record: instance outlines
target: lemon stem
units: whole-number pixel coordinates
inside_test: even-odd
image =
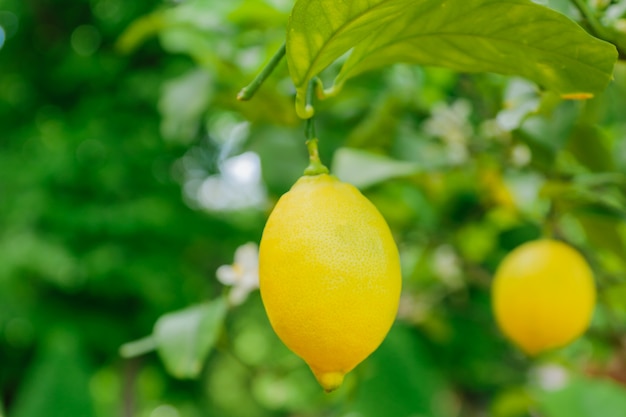
[[[286,51],[286,46],[284,43],[273,56],[268,63],[259,73],[252,82],[240,91],[237,96],[237,100],[242,101],[250,100],[281,61],[285,55]]]
[[[304,171],[304,175],[311,176],[329,173],[328,168],[322,164],[319,156],[317,135],[315,130],[314,117],[312,117],[306,120],[305,131],[306,143],[309,155],[310,162],[308,166]],[[307,105],[312,105],[313,97],[313,92],[315,88],[315,81],[310,81],[307,92],[306,101]]]
[[[308,166],[304,171],[304,175],[311,176],[323,174],[327,174],[329,171],[327,167],[323,165],[319,157],[318,146],[318,138],[312,138],[308,140],[307,139],[306,144],[308,149],[310,162]]]

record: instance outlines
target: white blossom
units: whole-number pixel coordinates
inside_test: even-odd
[[[220,266],[216,272],[216,276],[219,282],[227,286],[231,286],[232,288],[229,293],[229,300],[232,305],[240,305],[245,301],[249,293],[254,290],[259,288],[258,265],[258,245],[252,241],[241,246],[235,251],[233,264]]]
[[[471,104],[468,100],[459,99],[450,105],[443,103],[439,103],[434,106],[431,113],[431,117],[424,122],[424,130],[431,135],[440,138],[447,147],[448,157],[453,164],[460,164],[466,161],[469,156],[469,151],[467,147],[468,140],[473,136],[473,127],[469,120],[472,110]]]
[[[441,280],[441,281],[449,287],[455,289],[463,286],[462,272],[460,259],[452,246],[448,245],[442,245],[434,250],[432,261],[432,268],[433,270]]]
[[[564,388],[569,381],[569,374],[567,369],[560,365],[556,364],[545,364],[533,369],[531,372],[536,382],[542,388],[547,391],[556,391]]]

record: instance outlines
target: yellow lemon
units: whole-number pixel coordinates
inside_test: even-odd
[[[594,309],[596,294],[592,271],[581,254],[567,244],[552,240],[538,240],[521,245],[505,257],[496,273],[492,288],[493,306],[497,321],[504,334],[530,355],[568,344],[577,338],[587,329]]]
[[[285,344],[308,364],[318,381],[327,392],[341,386],[344,376],[378,347],[388,332],[396,316],[401,288],[401,278],[398,251],[387,224],[374,205],[353,186],[342,182],[329,174],[302,176],[290,190],[279,199],[266,224],[260,244],[259,259],[259,272],[261,296],[271,324],[277,334]]]

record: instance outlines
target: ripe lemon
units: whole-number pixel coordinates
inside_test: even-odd
[[[493,307],[497,321],[504,334],[531,356],[546,350],[566,345],[577,338],[587,329],[594,309],[596,294],[592,271],[581,254],[567,244],[552,240],[539,240],[523,244],[507,255],[497,270],[492,289]]]
[[[266,224],[260,244],[259,259],[259,275],[261,296],[271,324],[277,334],[290,349],[307,362],[318,381],[327,392],[340,387],[345,375],[378,347],[391,327],[397,312],[401,287],[401,278],[398,251],[387,224],[374,205],[353,186],[342,182],[329,174],[302,176],[278,201]]]

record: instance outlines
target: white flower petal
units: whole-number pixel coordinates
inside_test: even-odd
[[[258,245],[252,241],[241,246],[236,250],[235,255],[235,263],[241,267],[245,271],[258,269]]]
[[[240,275],[237,269],[230,265],[223,265],[218,268],[216,272],[216,276],[219,282],[225,285],[229,286],[237,284],[240,280]]]
[[[247,272],[243,274],[241,278],[240,285],[244,286],[251,289],[255,289],[259,287],[259,280],[258,271],[245,271]]]
[[[250,290],[244,286],[238,285],[239,286],[234,286],[231,290],[228,295],[231,305],[236,306],[240,305],[246,300]]]

